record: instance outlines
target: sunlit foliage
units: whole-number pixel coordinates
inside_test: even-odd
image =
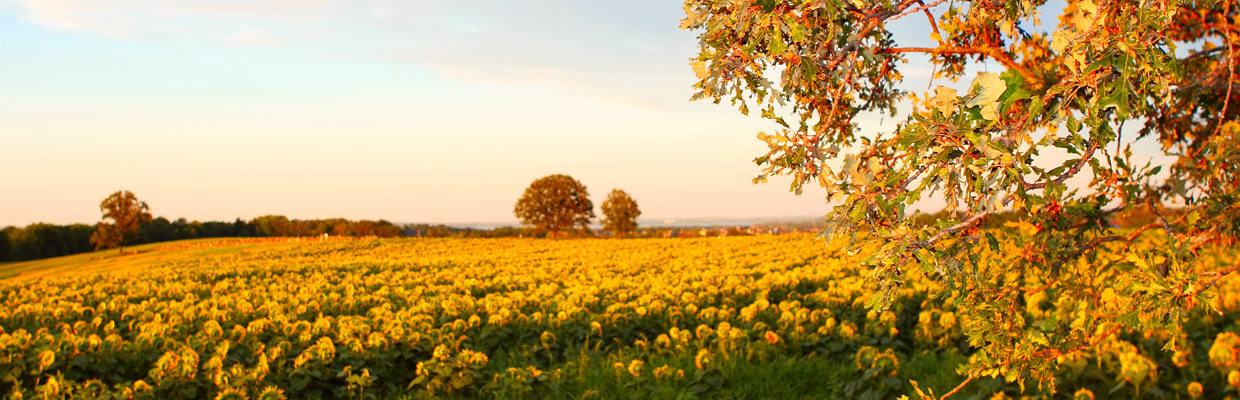
[[[755,0],[686,0],[681,28],[698,32],[700,50],[689,62],[699,81],[694,99],[729,100],[747,115],[752,107],[772,122],[774,133],[757,133],[769,150],[754,160],[762,169],[755,183],[774,175],[789,175],[796,194],[807,184],[819,184],[828,194],[827,236],[849,236],[852,250],[865,250],[871,278],[882,288],[868,302],[879,311],[890,306],[914,269],[931,272],[972,322],[965,328],[979,352],[965,369],[970,379],[998,373],[1023,383],[1028,378],[1052,387],[1053,358],[1105,341],[1115,325],[1180,331],[1183,316],[1201,304],[1198,296],[1215,285],[1216,277],[1240,270],[1240,264],[1217,265],[1201,247],[1209,243],[1234,246],[1240,233],[1240,104],[1235,104],[1240,63],[1240,6],[1233,0],[1068,0],[1060,10],[1044,0]],[[1059,319],[1036,321],[1013,318],[1009,310],[1023,307],[1026,292],[1082,301],[1105,290],[1140,299],[1078,321]],[[930,93],[911,93],[901,74],[910,54],[921,54],[932,64],[936,78],[969,83],[963,91],[939,85]],[[854,121],[861,113],[896,114],[896,105],[906,99],[913,104],[906,120],[885,132],[862,131]],[[909,46],[893,33],[894,20],[919,18],[932,47]],[[918,225],[910,205],[930,197],[946,203],[949,212],[933,226]],[[1142,209],[1156,213],[1157,219],[1131,232],[1107,224],[1112,215]],[[1104,243],[1130,243],[1157,234],[1158,247],[1133,247],[1113,261],[1098,254]],[[1004,210],[1027,212],[1026,221],[990,230],[978,229],[988,217]],[[1156,141],[1169,162],[1162,166],[1132,152],[1133,142]],[[991,62],[1002,67],[969,77],[966,70]],[[1066,155],[1065,162],[1047,162],[1050,152]],[[1068,186],[1072,177],[1084,178],[1086,188]],[[1168,351],[1181,348],[1174,335],[1166,342]],[[997,251],[1014,243],[1019,251]]]
[[[637,229],[637,218],[642,214],[636,201],[625,191],[618,189],[613,189],[609,194],[601,207],[604,217],[602,221],[603,229],[613,232],[615,235],[620,236],[631,234]]]

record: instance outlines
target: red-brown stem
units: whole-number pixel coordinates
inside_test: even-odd
[[[1221,120],[1226,120],[1226,116],[1228,109],[1234,83],[1234,47],[1230,35],[1225,32],[1230,24],[1229,18],[1231,2],[1225,2],[1226,8],[1222,20],[1225,26],[1224,31],[1224,38],[1227,42],[1228,46],[1228,60],[1227,64],[1228,86],[1227,92],[1221,112],[1220,117]],[[1220,121],[1217,125],[1215,135],[1217,136],[1221,131],[1221,129],[1224,124]]]
[[[1053,180],[1054,183],[1058,184],[1062,183],[1079,172],[1087,161],[1092,158],[1093,154],[1098,148],[1097,144],[1091,142],[1087,148],[1085,153],[1078,160],[1065,174]],[[1036,182],[1038,183],[1025,184],[1024,190],[1031,190],[1042,189],[1047,186],[1047,182]]]
[[[1199,293],[1203,291],[1208,289],[1216,284],[1221,279],[1225,276],[1230,274],[1240,269],[1240,263],[1238,263],[1231,267],[1224,270],[1218,271],[1214,271],[1201,274],[1204,275],[1208,274],[1213,275],[1217,275],[1216,277],[1204,286],[1194,292]]]
[[[965,381],[961,383],[955,388],[949,392],[940,397],[940,400],[944,400],[960,391],[960,390],[974,379],[974,376],[969,376]]]
[[[1016,71],[1028,82],[1035,85],[1039,85],[1040,80],[1035,77],[1027,70],[1018,64],[998,47],[961,47],[943,46],[934,48],[920,47],[912,47],[884,49],[878,53],[896,54],[901,53],[916,52],[940,55],[941,54],[983,55],[993,58],[1008,67]]]

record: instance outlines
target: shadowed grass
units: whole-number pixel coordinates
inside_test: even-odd
[[[124,254],[117,250],[104,250],[88,253],[32,261],[0,264],[0,280],[15,279],[19,280],[78,275],[104,272],[125,273],[142,270],[152,266],[239,253],[261,251],[303,244],[296,241],[274,241],[250,243],[237,243],[239,238],[210,238],[148,244],[124,248]]]
[[[537,368],[542,375],[555,377],[544,381],[516,385],[495,380],[481,393],[438,393],[433,397],[414,391],[385,398],[407,400],[430,398],[457,399],[559,399],[565,400],[702,399],[754,400],[769,399],[839,399],[858,398],[846,394],[847,385],[861,376],[854,362],[846,357],[808,356],[747,357],[740,354],[715,360],[709,373],[699,373],[694,357],[679,353],[672,355],[652,355],[635,348],[607,352],[594,351],[578,352],[578,358]],[[901,386],[888,392],[883,398],[896,398],[902,395],[918,398],[909,380],[917,380],[922,390],[932,389],[940,396],[964,381],[954,370],[968,358],[954,353],[923,353],[901,363],[898,376]],[[536,349],[526,348],[495,357],[491,362],[524,371],[531,360],[539,359]],[[992,391],[973,383],[955,397],[965,399],[988,396]],[[616,364],[630,365],[633,360],[644,360],[639,377]],[[654,370],[667,365],[669,372],[655,378]]]

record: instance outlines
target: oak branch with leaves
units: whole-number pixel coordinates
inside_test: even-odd
[[[1122,330],[1164,330],[1173,332],[1167,348],[1177,349],[1182,315],[1206,303],[1216,282],[1240,268],[1209,255],[1234,250],[1240,218],[1240,127],[1235,96],[1240,46],[1240,6],[1229,0],[1069,0],[1051,34],[1031,32],[1042,25],[1041,0],[847,0],[687,0],[681,28],[699,32],[700,52],[690,63],[699,80],[693,99],[728,100],[746,114],[755,109],[778,126],[776,132],[757,134],[770,150],[754,160],[763,169],[755,184],[773,175],[790,175],[795,193],[811,183],[825,188],[832,208],[826,218],[827,236],[848,236],[850,250],[864,250],[879,290],[868,304],[879,309],[890,305],[908,273],[923,273],[945,282],[940,298],[949,299],[963,316],[976,357],[959,370],[969,378],[1000,375],[1023,383],[1031,378],[1053,391],[1054,358],[1093,346]],[[914,53],[931,60],[940,79],[972,79],[965,94],[943,86],[919,97],[902,88],[901,67]],[[896,104],[909,98],[914,106],[906,120],[887,132],[861,132],[854,120],[862,112],[896,114]],[[934,47],[901,47],[888,27],[901,17],[923,19]],[[911,205],[928,197],[942,200],[950,212],[934,226],[913,225]],[[1117,229],[1108,222],[1113,216],[1140,209],[1156,214],[1155,222],[1133,229]],[[1156,141],[1172,163],[1155,166],[1130,150],[1136,140]],[[987,217],[1006,209],[1027,214],[1023,221],[995,229],[980,229]],[[1068,315],[1024,312],[1031,295]],[[1001,64],[1002,72],[966,76],[967,65]],[[1066,162],[1048,164],[1041,155],[1051,149],[1070,155]],[[998,252],[999,240],[1020,246],[1021,252]],[[1088,185],[1069,188],[1068,180],[1079,175]],[[1155,242],[1157,246],[1127,246],[1138,241]]]

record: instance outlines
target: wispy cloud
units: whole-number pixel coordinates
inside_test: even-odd
[[[216,43],[233,46],[269,46],[294,43],[325,47],[324,52],[432,68],[453,79],[489,83],[542,85],[614,101],[652,107],[685,103],[693,76],[684,63],[694,50],[693,34],[677,30],[680,7],[674,2],[649,0],[603,1],[534,0],[530,1],[481,0],[468,2],[428,0],[109,0],[0,0],[18,5],[28,21],[53,28],[91,32],[117,37],[199,44]]]
[[[457,78],[483,81],[551,84],[567,90],[596,94],[617,101],[645,103],[685,102],[693,76],[686,65],[695,44],[691,33],[679,31],[677,20],[682,12],[674,2],[642,0],[625,2],[540,0],[518,2],[495,0],[472,1],[469,7],[461,7],[455,2],[410,2],[395,0],[375,0],[365,5],[369,13],[366,22],[381,30],[394,46],[383,55],[393,60],[431,66]]]
[[[259,28],[250,28],[248,27],[235,34],[222,37],[220,41],[224,44],[232,46],[253,47],[265,47],[282,45],[284,41],[272,35],[268,30]]]
[[[212,0],[208,1],[114,0],[105,1],[83,0],[0,0],[17,6],[24,19],[32,23],[58,29],[89,32],[119,38],[201,45],[215,43],[237,46],[269,46],[284,43],[278,36],[287,35],[287,27],[323,19],[328,16],[329,0]]]

